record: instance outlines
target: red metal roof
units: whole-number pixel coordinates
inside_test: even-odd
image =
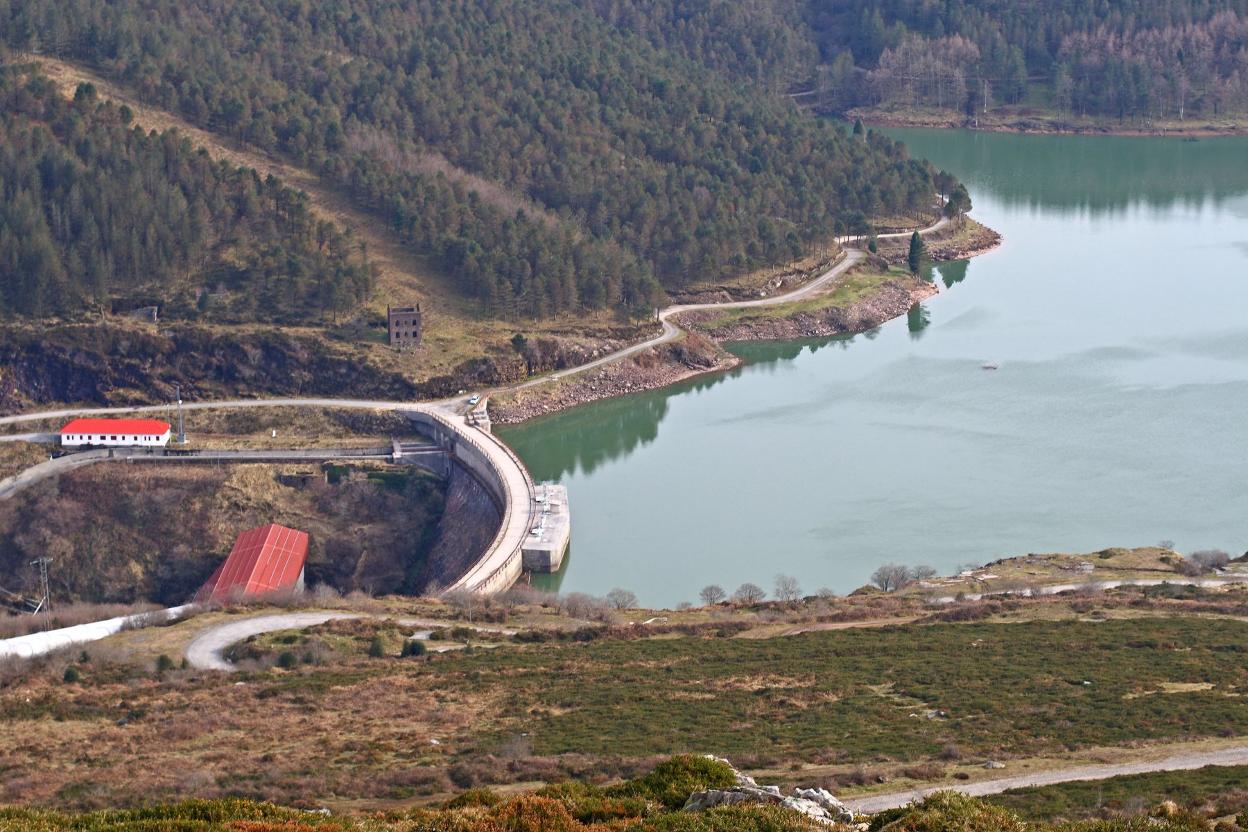
[[[217,601],[257,595],[292,587],[296,584],[304,567],[308,553],[309,537],[307,533],[275,524],[244,531],[239,535],[228,557],[217,569],[196,595],[196,601]]]
[[[63,435],[91,434],[136,435],[151,435],[160,436],[172,429],[169,423],[153,419],[117,419],[81,418],[70,421],[59,431]]]

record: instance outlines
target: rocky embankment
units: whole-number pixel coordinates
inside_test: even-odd
[[[721,316],[714,310],[684,314],[678,318],[680,324],[697,330],[719,341],[784,340],[823,337],[860,332],[872,329],[887,321],[905,314],[916,303],[937,293],[937,288],[932,284],[912,278],[900,278],[885,283],[867,297],[843,307],[831,307],[785,316],[769,316],[764,314],[738,319],[726,324],[712,323]]]
[[[480,389],[519,383],[533,374],[577,366],[616,350],[648,332],[629,325],[591,334],[519,339],[480,357],[463,361],[446,374],[420,380],[418,363],[410,370],[379,360],[366,347],[309,330],[290,331],[217,328],[182,323],[156,328],[116,322],[35,327],[18,325],[0,326],[0,413],[11,413],[61,403],[108,405],[151,404],[172,399],[175,382],[186,400],[264,396],[345,396],[382,399],[430,399],[455,395],[460,389]]]
[[[729,369],[740,361],[712,341],[693,333],[680,340],[653,348],[637,355],[557,382],[500,395],[490,399],[490,419],[497,424],[513,424],[538,416],[603,399],[663,387],[699,374]]]

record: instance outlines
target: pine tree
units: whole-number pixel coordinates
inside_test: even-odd
[[[917,230],[911,235],[908,256],[908,265],[911,273],[917,275],[921,268],[923,263],[926,258],[926,248],[921,236]]]

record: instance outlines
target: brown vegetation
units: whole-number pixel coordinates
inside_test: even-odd
[[[356,466],[328,469],[336,484],[327,483],[321,466],[152,466],[106,463],[63,474],[59,479],[42,482],[0,505],[0,581],[11,590],[30,592],[35,576],[26,564],[39,554],[53,557],[52,589],[56,599],[130,603],[144,599],[170,605],[186,601],[227,554],[238,531],[274,521],[310,532],[312,540],[307,571],[310,583],[324,582],[345,591],[399,592],[420,570],[428,542],[441,511],[441,484],[409,469]],[[311,475],[293,486],[279,483],[280,474]]]

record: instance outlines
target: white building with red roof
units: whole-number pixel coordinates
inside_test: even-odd
[[[59,432],[62,447],[164,447],[171,439],[171,425],[163,421],[151,419],[117,419],[81,418],[70,421]]]

